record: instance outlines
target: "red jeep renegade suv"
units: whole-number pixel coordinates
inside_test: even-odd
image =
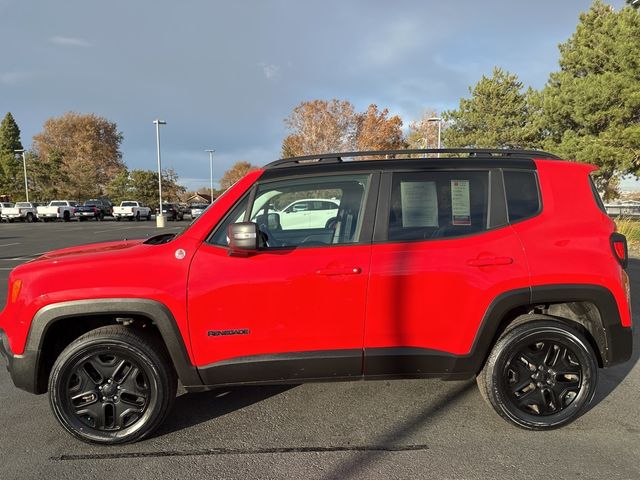
[[[575,419],[594,396],[598,370],[626,361],[631,356],[632,338],[626,242],[605,212],[590,176],[594,166],[563,161],[540,151],[442,149],[331,154],[280,160],[252,172],[232,187],[180,235],[164,234],[147,239],[106,243],[52,251],[11,271],[7,304],[0,316],[0,346],[15,385],[33,393],[49,392],[52,410],[63,427],[81,440],[106,444],[132,442],[150,434],[163,420],[174,402],[178,378],[188,391],[201,391],[224,385],[292,383],[311,381],[430,377],[457,379],[475,376],[483,396],[502,417],[523,428],[544,429],[562,426]]]

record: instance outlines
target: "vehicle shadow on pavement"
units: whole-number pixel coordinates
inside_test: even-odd
[[[640,337],[637,326],[640,321],[640,259],[635,259],[631,258],[628,263],[627,272],[630,278],[632,296],[631,300],[633,316],[632,322],[634,326],[633,333],[633,346],[631,358],[625,363],[606,369],[600,369],[598,373],[599,375],[598,387],[593,400],[584,413],[592,409],[609,396],[627,376],[636,365],[640,357]]]
[[[452,383],[451,388],[441,397],[431,403],[429,407],[413,418],[404,422],[389,432],[372,441],[371,445],[378,447],[385,447],[390,449],[402,446],[418,432],[435,419],[447,411],[455,407],[471,391],[476,389],[476,383],[473,379],[457,385]],[[322,477],[328,480],[338,479],[361,478],[363,465],[371,465],[377,457],[384,455],[384,449],[373,449],[364,451],[337,465]]]
[[[297,386],[298,385],[275,385],[271,386],[243,386],[217,389],[209,392],[197,393],[185,393],[177,397],[173,410],[177,415],[169,415],[161,427],[150,438],[159,437],[182,430],[231,413],[280,394]]]

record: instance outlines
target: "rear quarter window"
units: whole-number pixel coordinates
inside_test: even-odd
[[[507,170],[503,171],[504,178],[509,222],[514,222],[533,217],[539,212],[541,207],[537,176],[534,171],[512,171]]]

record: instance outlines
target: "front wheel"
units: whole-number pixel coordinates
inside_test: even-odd
[[[508,329],[498,340],[477,379],[478,385],[483,396],[502,417],[520,427],[532,430],[543,430],[561,427],[576,419],[594,396],[597,380],[597,366],[595,354],[588,341],[582,333],[566,324],[543,315],[524,315],[515,320],[513,328]]]
[[[150,434],[162,423],[172,406],[176,396],[177,378],[163,347],[153,339],[124,326],[107,326],[92,331],[75,340],[60,354],[53,367],[49,382],[50,405],[56,418],[63,427],[74,436],[86,442],[105,444],[118,444],[134,442]]]

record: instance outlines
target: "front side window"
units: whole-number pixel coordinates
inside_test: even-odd
[[[477,233],[487,229],[488,209],[488,171],[452,171],[450,172],[417,172],[397,173],[393,175],[388,231],[388,239],[392,241],[406,241],[456,237]]]
[[[277,248],[332,245],[359,243],[362,227],[365,201],[370,181],[370,174],[351,174],[320,177],[309,177],[272,182],[260,185],[256,192],[248,220],[256,223],[264,236],[266,248]]]

